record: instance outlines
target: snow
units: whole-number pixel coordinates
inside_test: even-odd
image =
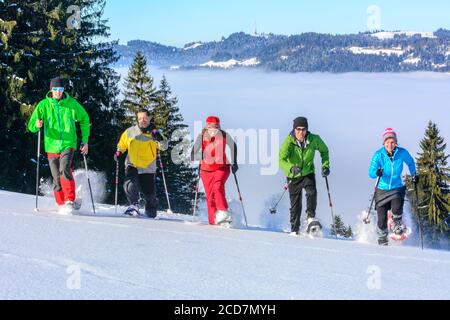
[[[199,222],[192,222],[191,216],[159,214],[158,220],[126,218],[116,214],[112,206],[97,204],[97,216],[92,215],[89,201],[84,201],[81,214],[73,216],[62,216],[50,211],[53,206],[53,198],[40,198],[40,213],[33,213],[35,197],[0,190],[0,299],[180,299],[187,300],[210,299],[216,300],[285,299],[450,299],[450,279],[447,274],[450,267],[450,252],[429,250],[422,251],[414,247],[384,247],[328,238],[314,240],[307,237],[291,237],[284,233],[254,226],[249,229],[224,229],[204,225],[204,214]],[[102,188],[93,174],[94,188]]]
[[[347,49],[354,54],[359,54],[380,55],[386,55],[390,56],[391,55],[395,55],[400,56],[404,54],[404,52],[402,49],[398,48],[386,49],[388,48],[373,48],[355,47],[351,47]]]
[[[396,35],[411,37],[415,36],[416,35],[421,35],[421,37],[426,38],[436,38],[436,37],[433,32],[422,32],[404,31],[400,31],[398,32],[379,32],[371,34],[371,36],[375,37],[381,40],[393,39]]]
[[[281,58],[279,59],[283,60],[287,60],[289,57],[285,55],[283,55],[279,57]]]
[[[183,50],[185,50],[185,51],[194,49],[203,45],[203,43],[198,42],[200,43],[195,43],[191,45],[184,48]]]
[[[413,57],[409,57],[402,62],[405,64],[414,64],[416,65],[420,63],[421,62],[421,58],[415,57],[411,56]]]
[[[260,63],[257,58],[252,58],[241,61],[232,59],[231,59],[227,61],[217,62],[213,61],[209,61],[205,63],[200,65],[202,67],[217,68],[226,69],[230,69],[235,67],[238,66],[250,67],[259,65]]]

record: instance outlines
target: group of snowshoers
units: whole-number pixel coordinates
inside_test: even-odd
[[[36,133],[44,128],[44,142],[53,180],[53,190],[57,205],[66,212],[72,212],[79,209],[80,204],[77,200],[74,178],[72,172],[72,162],[78,146],[77,133],[75,123],[79,123],[81,131],[81,143],[80,152],[86,156],[89,151],[90,119],[85,109],[72,97],[66,92],[63,79],[58,77],[50,81],[50,91],[35,109],[29,121],[28,128],[30,132]],[[326,179],[330,174],[330,164],[329,149],[320,136],[310,132],[308,119],[301,117],[294,119],[292,131],[282,144],[279,154],[279,165],[287,178],[291,206],[290,210],[291,236],[300,235],[303,189],[306,194],[307,231],[311,230],[310,226],[322,227],[316,217],[317,193],[314,159],[317,151],[321,154],[321,175]],[[158,200],[156,196],[155,179],[158,153],[168,149],[168,140],[153,123],[151,113],[145,109],[137,111],[137,124],[129,128],[121,135],[114,158],[117,162],[126,152],[124,189],[129,205],[124,215],[137,216],[142,215],[139,203],[142,196],[145,201],[145,215],[152,219],[157,216]],[[414,160],[408,151],[398,146],[397,133],[391,128],[384,130],[382,137],[383,147],[376,152],[370,164],[369,177],[377,180],[375,200],[378,217],[378,244],[387,246],[389,233],[401,236],[407,231],[402,219],[406,190],[402,177],[405,162],[414,183],[418,183],[418,177]],[[191,159],[199,162],[199,174],[205,190],[209,224],[214,225],[230,224],[232,219],[225,193],[225,185],[230,175],[236,174],[239,169],[237,158],[237,146],[232,137],[222,129],[220,119],[214,116],[206,118],[206,125],[196,140],[191,153]],[[388,214],[392,215],[393,221],[388,225]]]

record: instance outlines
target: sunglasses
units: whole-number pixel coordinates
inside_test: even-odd
[[[56,87],[52,88],[52,91],[55,92],[63,92],[64,90],[64,88],[62,87]]]
[[[294,129],[297,131],[307,132],[307,128],[299,128],[301,127]]]

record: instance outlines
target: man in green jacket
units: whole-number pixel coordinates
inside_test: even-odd
[[[300,230],[300,222],[302,207],[302,189],[306,190],[308,232],[313,232],[322,228],[316,217],[317,199],[317,193],[314,160],[316,151],[319,151],[322,159],[322,176],[327,177],[330,173],[329,150],[327,146],[319,136],[309,132],[308,120],[302,116],[294,120],[294,125],[293,130],[282,145],[279,155],[279,166],[288,178],[291,207],[291,235],[298,235]]]
[[[84,108],[64,90],[63,80],[59,77],[51,80],[50,86],[50,90],[45,99],[40,102],[35,109],[28,124],[28,128],[30,132],[37,133],[43,126],[44,130],[44,137],[45,151],[48,155],[49,163],[53,180],[53,188],[56,201],[58,205],[68,213],[70,213],[75,209],[79,209],[80,204],[76,201],[75,186],[75,182],[72,173],[72,162],[75,151],[77,148],[77,135],[75,123],[79,122],[82,136],[81,153],[86,155],[89,150],[88,144],[90,133],[90,119]]]

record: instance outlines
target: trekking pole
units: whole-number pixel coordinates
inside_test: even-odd
[[[325,177],[327,190],[328,191],[329,205],[331,209],[332,221],[332,227],[335,223],[335,217],[334,212],[333,205],[331,197],[329,184],[328,177]],[[337,240],[337,232],[335,232],[335,236]]]
[[[39,212],[38,202],[39,196],[39,177],[40,163],[41,143],[41,130],[39,130],[38,135],[37,155],[36,164],[37,162],[36,175],[36,191],[35,208],[35,212]]]
[[[285,185],[283,194],[282,195],[278,201],[273,208],[270,209],[270,214],[274,214],[273,215],[277,213],[277,208],[280,202],[281,202],[290,186],[292,182],[292,180]]]
[[[118,211],[118,194],[119,176],[119,171],[120,165],[119,167],[119,162],[117,159],[116,164],[116,169],[115,186],[115,211],[116,215]]]
[[[197,206],[198,197],[199,189],[200,180],[201,164],[199,164],[198,173],[198,178],[195,190],[195,195],[193,211],[193,220],[194,220],[196,216]]]
[[[96,213],[95,206],[93,196],[90,180],[88,172],[88,169],[86,156],[87,155],[83,154],[84,162],[85,166],[86,174],[87,179],[90,193],[91,199],[93,210],[94,216]]]
[[[424,242],[423,235],[422,222],[420,213],[419,208],[419,201],[418,188],[417,183],[414,183],[415,187],[416,203],[416,209],[418,217],[419,232],[420,234],[421,241],[422,251],[424,251]]]
[[[240,201],[241,203],[243,213],[246,225],[247,229],[248,228],[248,224],[246,214],[244,207],[243,198],[242,199],[240,188],[238,182],[236,173],[234,173],[234,176],[238,192]]]
[[[373,197],[368,211],[367,217],[363,220],[365,224],[370,224],[370,218],[372,207],[375,201],[376,196],[376,192],[378,188],[379,184],[381,180],[381,177],[378,177]]]
[[[161,170],[162,174],[165,191],[167,201],[168,205],[168,208],[167,213],[169,214],[173,214],[171,207],[168,190],[165,176],[164,167],[162,160],[161,154],[158,151],[158,156],[160,163]]]

